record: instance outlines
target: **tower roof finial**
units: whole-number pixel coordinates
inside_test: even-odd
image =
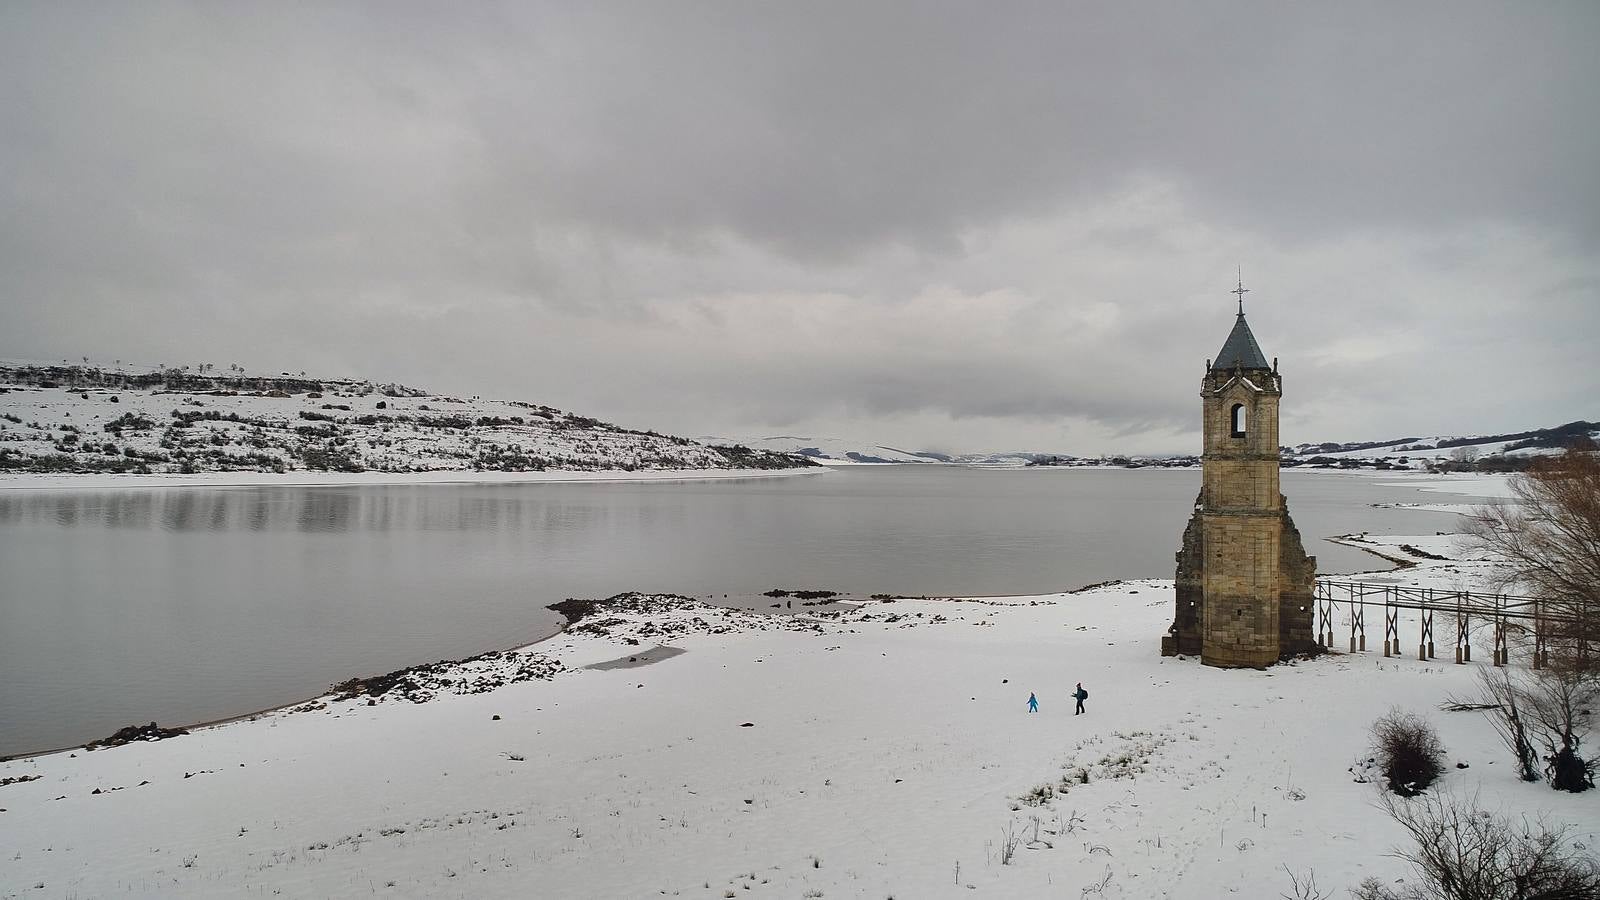
[[[1243,313],[1243,295],[1251,290],[1243,287],[1241,266],[1236,289],[1229,292],[1238,296],[1239,309],[1234,326],[1217,357],[1210,367],[1212,371],[1227,371],[1235,368],[1250,369],[1267,369],[1271,368],[1250,330]]]

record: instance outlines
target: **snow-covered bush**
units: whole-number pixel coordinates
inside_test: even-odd
[[[1390,791],[1405,797],[1416,796],[1434,783],[1444,770],[1445,756],[1443,747],[1433,727],[1415,714],[1392,709],[1372,725],[1374,754]]]

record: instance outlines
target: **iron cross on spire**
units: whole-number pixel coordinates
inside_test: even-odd
[[[1249,292],[1249,289],[1244,288],[1242,284],[1242,265],[1239,270],[1238,285],[1233,291],[1229,292],[1238,295],[1238,312],[1242,317],[1242,307],[1243,295]]]

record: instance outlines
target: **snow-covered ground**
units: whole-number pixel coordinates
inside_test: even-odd
[[[1511,476],[1504,474],[1482,473],[1456,473],[1443,475],[1416,476],[1382,483],[1386,486],[1410,487],[1426,493],[1450,494],[1502,499],[1512,497]]]
[[[439,698],[419,705],[393,696],[322,701],[173,739],[0,763],[0,789],[0,895],[7,897],[924,897],[1275,897],[1290,887],[1284,865],[1336,897],[1368,875],[1391,879],[1409,874],[1388,852],[1404,835],[1375,805],[1376,788],[1349,771],[1367,752],[1369,723],[1394,705],[1436,723],[1452,763],[1442,788],[1506,813],[1574,825],[1574,838],[1592,847],[1600,836],[1598,800],[1519,782],[1482,714],[1439,712],[1446,695],[1470,693],[1477,665],[1344,653],[1265,671],[1224,671],[1158,655],[1159,638],[1173,614],[1170,581],[1141,581],[1035,598],[875,602],[840,614],[808,610],[792,617],[724,610],[681,599],[643,597],[591,613],[554,640],[460,668],[461,685],[431,682]],[[1457,588],[1482,584],[1493,565],[1462,553],[1449,535],[1368,537],[1369,542],[1452,557],[1374,578]],[[1090,690],[1086,716],[1072,716],[1069,692],[1079,680]],[[1039,714],[1025,711],[1030,690],[1042,700]]]

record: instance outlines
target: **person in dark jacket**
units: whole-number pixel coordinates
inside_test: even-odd
[[[1081,682],[1078,682],[1073,696],[1076,700],[1075,715],[1081,714],[1085,713],[1084,702],[1089,694],[1083,687]]]
[[[1038,702],[1035,694],[1031,692],[1027,702],[1029,713],[1037,712],[1038,708]]]

